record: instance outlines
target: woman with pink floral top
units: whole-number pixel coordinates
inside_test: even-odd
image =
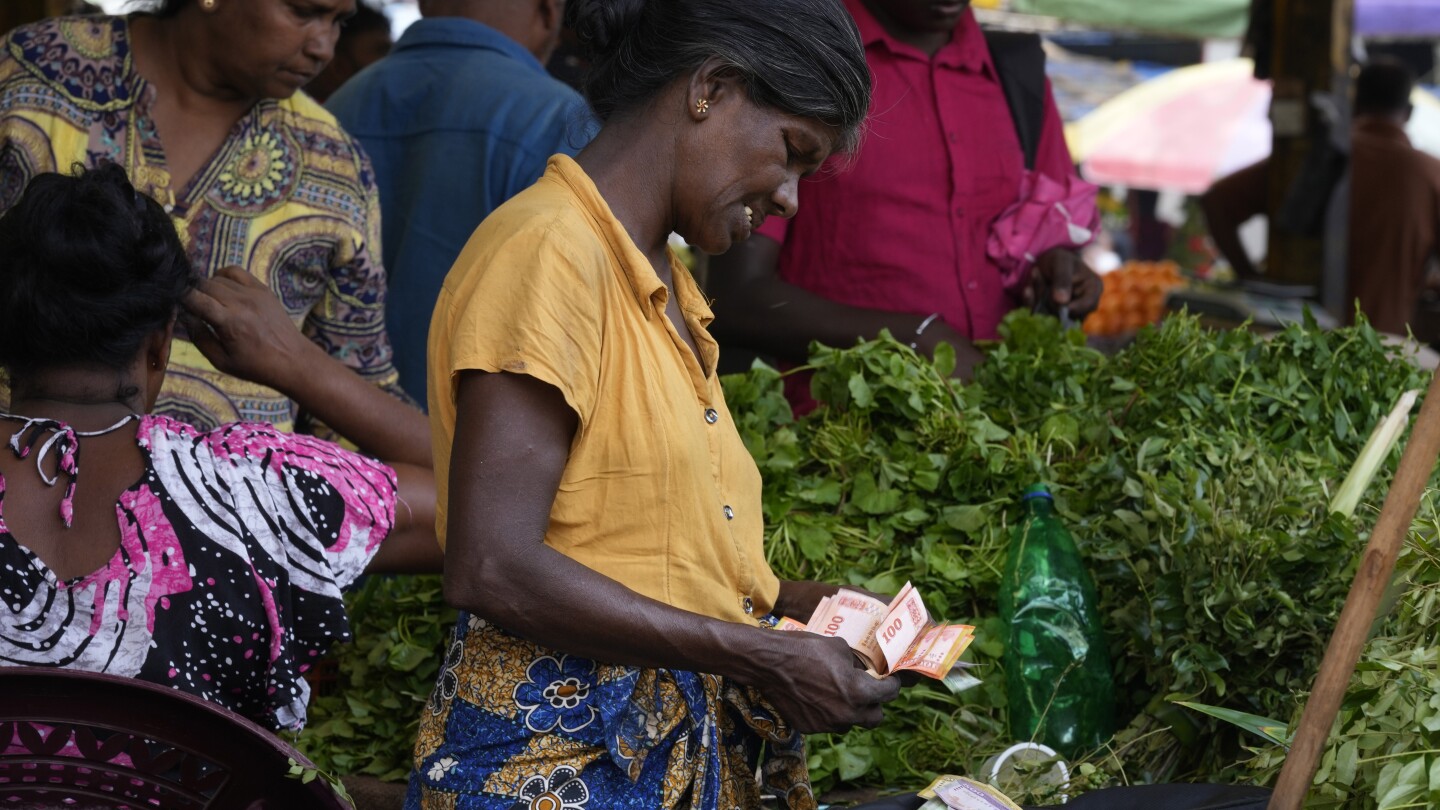
[[[295,729],[304,724],[308,691],[302,675],[327,648],[350,635],[339,591],[364,571],[439,568],[425,488],[432,486],[427,469],[384,465],[315,438],[285,434],[268,425],[236,423],[206,431],[149,412],[164,380],[173,330],[182,302],[203,351],[246,358],[251,377],[279,381],[301,369],[316,347],[292,328],[274,295],[242,272],[197,283],[176,232],[161,206],[132,187],[120,167],[108,165],[72,176],[41,174],[0,221],[0,361],[13,390],[9,411],[0,417],[0,666],[67,667],[139,678],[207,698],[269,727]]]

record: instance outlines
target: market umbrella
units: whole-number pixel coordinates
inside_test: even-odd
[[[1172,70],[1122,93],[1096,108],[1066,130],[1072,156],[1081,165],[1085,178],[1098,184],[1201,193],[1216,179],[1267,156],[1271,147],[1271,127],[1268,116],[1271,92],[1269,82],[1253,79],[1253,63],[1247,59],[1231,59]],[[1407,130],[1415,146],[1440,156],[1440,99],[1418,88],[1414,96],[1415,113]]]
[[[1249,59],[1236,59],[1179,68],[1122,92],[1066,129],[1073,158],[1082,164],[1083,175],[1093,183],[1152,189],[1173,189],[1189,193],[1203,192],[1214,179],[1263,158],[1270,150],[1271,130],[1267,115],[1270,95],[1269,83],[1253,79],[1253,65]]]
[[[1136,2],[1132,0],[985,0],[976,4],[984,8],[1002,8],[1017,12],[1054,17],[1111,30],[1128,28],[1164,32],[1198,38],[1237,38],[1245,32],[1250,0],[1185,0],[1181,2]],[[1440,0],[1355,0],[1354,31],[1359,36],[1383,36],[1414,39],[1432,37],[1440,33]]]
[[[1409,39],[1432,37],[1440,34],[1440,0],[1359,0],[1355,7],[1355,33],[1367,36],[1386,36]]]
[[[1016,12],[1050,16],[1109,29],[1134,29],[1166,32],[1200,38],[1232,38],[1244,35],[1250,0],[1185,0],[1181,2],[1160,2],[1138,3],[1133,0],[1011,0],[1010,8]]]

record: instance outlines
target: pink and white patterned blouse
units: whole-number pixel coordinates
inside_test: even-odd
[[[271,728],[298,729],[305,721],[309,690],[302,676],[331,644],[351,638],[340,591],[362,572],[394,525],[397,484],[392,469],[322,440],[283,433],[263,424],[237,423],[206,431],[153,414],[140,419],[136,440],[144,455],[145,473],[116,503],[121,544],[107,564],[88,575],[62,581],[9,531],[4,519],[5,482],[0,475],[0,666],[66,667],[138,678],[201,696]]]

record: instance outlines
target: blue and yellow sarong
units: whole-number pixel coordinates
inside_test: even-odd
[[[605,808],[727,810],[760,806],[757,764],[766,788],[792,810],[814,810],[816,805],[808,780],[803,736],[791,730],[754,688],[738,686],[714,675],[609,665],[544,649],[463,612],[420,726],[406,804],[407,810],[590,810]]]

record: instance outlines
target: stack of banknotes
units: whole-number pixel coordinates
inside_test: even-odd
[[[942,681],[955,667],[960,656],[974,639],[974,627],[969,625],[938,623],[931,618],[918,592],[908,581],[898,595],[888,603],[859,592],[843,589],[821,600],[806,624],[783,617],[776,626],[780,630],[810,632],[844,639],[877,676],[886,676],[902,670],[913,671]]]
[[[993,786],[962,777],[951,775],[941,775],[926,788],[918,793],[919,797],[928,800],[918,810],[1023,810]]]

